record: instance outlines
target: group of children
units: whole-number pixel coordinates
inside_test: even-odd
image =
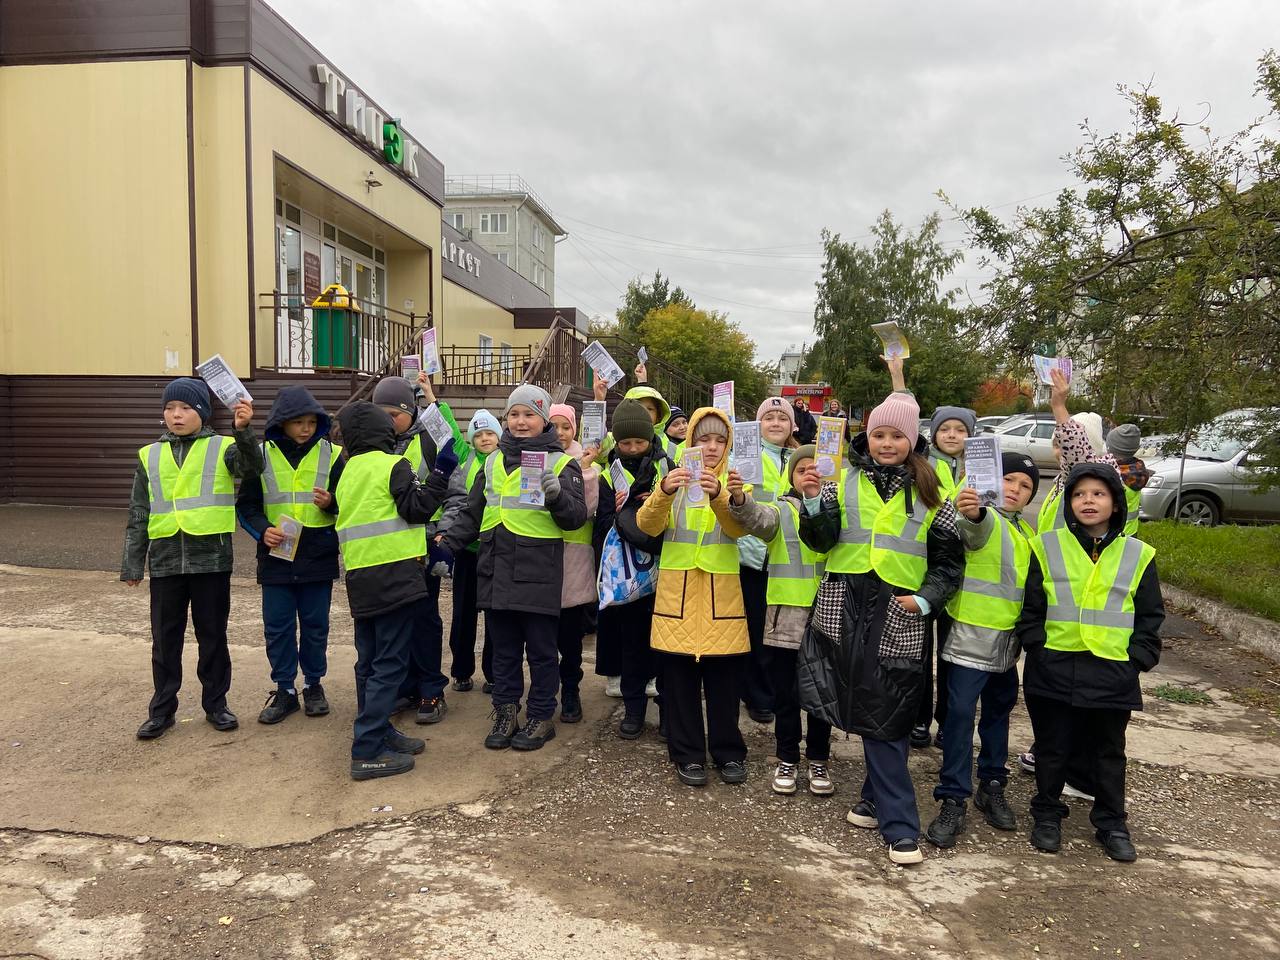
[[[1142,708],[1138,674],[1157,665],[1163,610],[1151,547],[1135,539],[1137,491],[1145,480],[1133,426],[1114,427],[1105,438],[1100,417],[1067,413],[1067,382],[1055,376],[1052,397],[1061,470],[1034,520],[1023,517],[1041,482],[1031,459],[1006,452],[998,501],[987,507],[964,481],[964,441],[975,432],[974,414],[961,407],[939,407],[927,442],[899,360],[887,360],[895,390],[871,411],[838,465],[797,440],[794,407],[778,396],[760,404],[761,481],[748,484],[733,459],[734,419],[713,406],[684,414],[643,381],[616,406],[604,439],[580,438],[576,411],[530,383],[514,388],[499,418],[478,410],[462,436],[447,405],[436,400],[429,379],[383,378],[371,397],[338,411],[339,446],[328,415],[303,386],[281,389],[259,445],[250,429],[251,405],[235,405],[233,439],[213,434],[208,390],[199,380],[177,379],[164,390],[165,434],[140,451],[121,578],[135,586],[150,563],[155,695],[137,737],[154,740],[174,724],[188,607],[194,620],[205,716],[219,730],[235,729],[226,638],[232,535],[237,520],[257,541],[266,649],[274,685],[258,721],[277,724],[294,712],[324,716],[329,604],[341,556],[357,651],[351,776],[361,780],[407,772],[426,745],[391,723],[404,710],[427,725],[445,719],[444,629],[438,606],[441,578],[452,576],[451,673],[455,692],[473,689],[478,611],[486,621],[480,668],[493,708],[486,748],[538,749],[555,736],[555,722],[580,722],[583,637],[596,633],[596,672],[624,705],[616,733],[627,741],[644,735],[650,699],[677,778],[692,787],[708,783],[708,759],[725,784],[748,778],[739,711],[774,727],[777,761],[770,787],[779,794],[836,792],[830,769],[832,729],[861,736],[866,773],[848,822],[879,831],[893,863],[920,862],[920,821],[908,761],[910,748],[930,745],[930,719],[939,720],[939,812],[923,833],[937,847],[952,847],[964,827],[968,800],[999,830],[1018,825],[1006,796],[1009,722],[1018,694],[1020,652],[1027,651],[1022,685],[1036,740],[1019,761],[1036,776],[1031,843],[1042,851],[1060,848],[1064,787],[1092,795],[1096,837],[1113,859],[1135,859],[1124,807],[1125,731],[1131,710]],[[596,585],[603,551],[621,549],[634,566],[656,568],[656,587],[601,607]],[[426,427],[431,406],[450,424],[454,439],[439,450]],[[976,725],[980,742],[976,790],[972,743]],[[537,494],[530,496],[528,463],[535,463]],[[285,516],[303,528],[291,543]]]

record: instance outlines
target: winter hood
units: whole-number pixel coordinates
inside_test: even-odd
[[[281,389],[271,407],[264,431],[264,438],[277,443],[287,439],[282,428],[286,421],[308,415],[316,415],[317,427],[313,440],[327,436],[331,428],[331,419],[322,406],[304,385],[290,385]]]
[[[341,442],[347,455],[352,456],[371,451],[392,452],[396,437],[395,428],[390,416],[380,407],[368,401],[356,401],[345,406],[337,413],[338,426],[341,433]]]
[[[663,433],[671,415],[671,408],[669,404],[655,388],[644,384],[633,387],[625,393],[625,399],[639,400],[644,399],[651,399],[659,405],[659,419],[654,425],[655,433]]]
[[[1080,533],[1080,525],[1070,507],[1072,491],[1082,479],[1092,477],[1105,483],[1113,498],[1113,513],[1109,521],[1109,535],[1114,536],[1122,530],[1127,520],[1127,506],[1124,486],[1117,471],[1108,463],[1082,462],[1073,467],[1065,481],[1062,500],[1066,514],[1068,527],[1075,533]]]
[[[726,476],[730,464],[733,435],[733,424],[724,412],[715,407],[700,407],[692,413],[689,420],[688,443],[686,450],[695,446],[693,440],[697,435],[697,426],[703,419],[708,417],[718,419],[724,424],[727,430],[727,441],[725,451],[720,464],[716,470],[716,476]]]

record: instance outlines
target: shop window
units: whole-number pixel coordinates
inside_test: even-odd
[[[324,244],[321,253],[321,271],[322,287],[326,287],[337,281],[337,263],[336,248],[330,244]]]
[[[283,206],[282,202],[279,198],[275,198],[275,212],[276,216],[283,216]]]
[[[337,239],[339,244],[367,258],[372,258],[374,249],[372,244],[351,235],[343,231],[339,230]]]
[[[382,250],[376,249],[374,251],[374,262],[381,264],[385,264],[385,254]]]
[[[478,338],[479,356],[479,365],[481,369],[486,370],[491,369],[492,359],[493,338],[484,334],[480,334]]]
[[[487,233],[492,234],[506,234],[508,231],[508,213],[489,213],[480,215],[480,232],[483,234]]]
[[[323,235],[326,240],[336,241],[336,229],[332,224],[326,223],[323,226]]]
[[[301,226],[301,210],[296,206],[286,203],[284,205],[284,219],[289,222]]]
[[[309,213],[303,212],[301,220],[301,225],[305,234],[319,238],[320,232],[320,222],[319,218]]]

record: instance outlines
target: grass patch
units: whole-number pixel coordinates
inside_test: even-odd
[[[1169,683],[1165,683],[1154,688],[1151,692],[1157,698],[1176,703],[1196,705],[1212,705],[1213,701],[1211,697],[1201,691],[1188,687]]]
[[[1165,521],[1142,523],[1136,536],[1155,547],[1157,569],[1163,581],[1207,598],[1213,599],[1280,623],[1280,526],[1235,526],[1201,527]]]

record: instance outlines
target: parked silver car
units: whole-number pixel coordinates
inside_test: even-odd
[[[1236,435],[1256,419],[1252,410],[1238,410],[1224,414],[1211,422],[1188,448],[1178,514],[1183,521],[1200,525],[1214,525],[1225,520],[1280,522],[1280,489],[1262,490],[1254,475],[1249,440]],[[1139,517],[1147,521],[1174,516],[1182,457],[1176,456],[1146,461],[1153,476],[1141,494]]]
[[[1002,452],[1020,453],[1029,456],[1040,469],[1057,470],[1058,462],[1053,452],[1052,439],[1057,424],[1050,414],[1046,419],[1021,419],[1013,420],[996,428],[995,433],[999,437]]]

